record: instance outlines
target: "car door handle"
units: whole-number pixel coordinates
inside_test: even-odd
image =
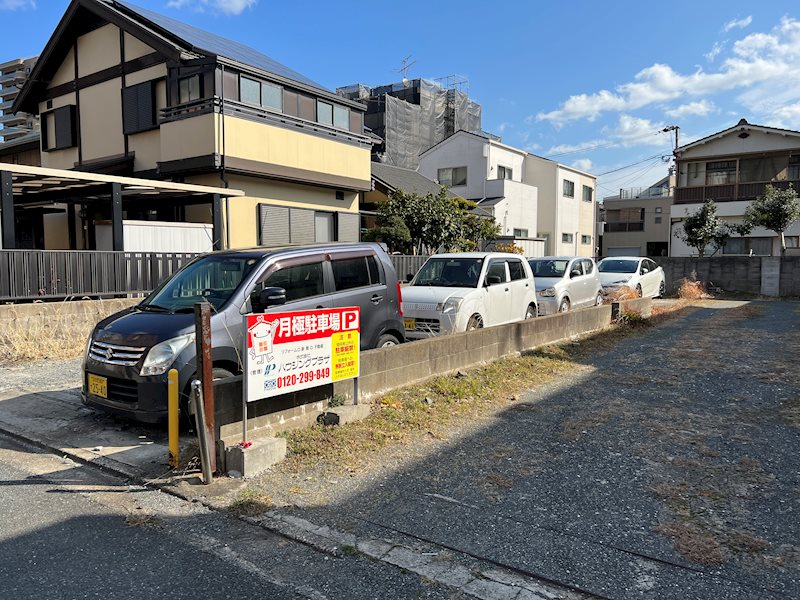
[[[371,302],[376,305],[380,303],[383,299],[383,297],[384,296],[375,294],[371,298]]]
[[[505,292],[508,292],[509,290],[509,288],[505,288]]]
[[[319,310],[323,309],[326,307],[319,305],[321,306],[317,306],[316,309]]]

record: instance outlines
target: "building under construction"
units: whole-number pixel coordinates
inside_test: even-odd
[[[417,168],[420,154],[460,130],[475,132],[481,131],[481,106],[470,99],[465,90],[467,81],[453,76],[439,80],[417,79],[371,88],[362,84],[356,84],[338,88],[337,93],[347,98],[365,103],[368,107],[365,117],[365,124],[381,141],[373,146],[373,160],[396,166],[413,169]]]

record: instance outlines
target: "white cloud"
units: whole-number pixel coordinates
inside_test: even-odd
[[[587,158],[582,158],[584,159],[579,159],[571,163],[571,166],[579,170],[590,172],[594,166],[592,160]]]
[[[31,9],[36,9],[36,4],[35,0],[0,0],[0,10],[8,10]]]
[[[167,4],[168,7],[175,8],[181,8],[189,6],[194,9],[202,11],[207,8],[229,15],[238,15],[255,5],[258,0],[170,0]]]
[[[502,134],[503,133],[511,127],[511,123],[507,122],[502,122],[498,127],[498,132]]]
[[[597,139],[575,144],[561,144],[551,147],[547,152],[548,156],[562,154],[569,154],[579,152],[600,146],[606,146],[611,144],[608,140]]]
[[[723,29],[724,32],[727,32],[733,29],[738,28],[742,29],[748,27],[752,22],[752,16],[748,16],[742,19],[738,19],[731,20],[724,24]]]
[[[704,54],[705,58],[710,62],[713,62],[718,55],[722,52],[725,46],[726,40],[721,42],[716,42],[708,53]]]
[[[664,111],[666,115],[678,119],[684,118],[688,116],[705,116],[717,110],[715,104],[709,100],[703,99],[701,100],[680,105],[675,108]]]
[[[701,69],[689,74],[678,73],[668,65],[658,63],[641,70],[630,82],[618,86],[613,91],[603,90],[590,94],[582,94],[570,97],[556,110],[535,115],[535,121],[548,121],[557,127],[578,119],[596,120],[603,112],[635,110],[652,104],[691,96],[700,97],[734,89],[765,88],[783,89],[791,87],[795,96],[800,99],[800,86],[794,85],[800,77],[800,73],[796,66],[800,61],[800,21],[785,16],[770,33],[755,33],[735,42],[731,51],[731,56],[725,59],[717,72],[706,72]]]
[[[613,128],[604,128],[603,133],[607,134],[611,139],[617,141],[621,146],[626,147],[645,145],[660,146],[665,146],[665,137],[661,130],[665,125],[662,123],[655,123],[647,119],[634,117],[626,114],[620,116],[617,126]]]

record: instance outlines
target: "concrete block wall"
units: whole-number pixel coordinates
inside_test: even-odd
[[[705,258],[679,257],[652,257],[664,269],[668,293],[674,293],[680,285],[680,281],[684,278],[690,278],[694,272],[699,281],[710,282],[724,290],[756,294],[762,294],[762,257],[713,256]]]
[[[142,298],[127,298],[123,299],[94,300],[62,302],[41,302],[25,304],[12,304],[0,306],[0,328],[13,326],[26,327],[31,321],[46,321],[51,320],[68,321],[72,328],[89,330],[99,321],[112,314],[140,302]]]

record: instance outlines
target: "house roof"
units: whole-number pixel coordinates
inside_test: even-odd
[[[429,193],[438,194],[441,187],[438,183],[424,176],[417,171],[382,163],[372,162],[372,179],[379,182],[391,191],[400,190],[407,193],[415,193],[419,195],[424,195]],[[448,195],[452,197],[455,195],[448,191]]]
[[[22,110],[38,114],[38,104],[32,96],[34,90],[43,91],[63,60],[75,37],[88,32],[105,22],[110,22],[135,36],[171,60],[189,59],[201,57],[212,57],[263,73],[280,81],[290,82],[303,89],[332,98],[351,107],[365,109],[364,105],[339,96],[307,77],[264,54],[243,44],[200,29],[122,0],[72,0],[44,49],[29,78],[12,106],[12,113]]]
[[[786,136],[790,135],[795,136],[800,136],[800,131],[779,128],[754,124],[750,124],[744,117],[734,126],[729,128],[676,148],[674,153],[677,155],[689,149],[708,143],[713,140],[718,139],[736,132],[749,131],[757,131],[767,133],[775,133]]]
[[[502,143],[501,138],[495,135],[485,131],[481,131],[477,132],[460,129],[449,136],[420,153],[420,157],[423,156],[435,148],[443,144],[453,140],[456,136],[463,135],[470,135],[481,139],[514,152],[523,154],[527,154],[525,151]]]

